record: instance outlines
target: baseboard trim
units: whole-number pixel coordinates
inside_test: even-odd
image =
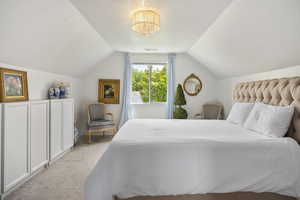
[[[14,191],[27,182],[35,176],[45,170],[46,170],[46,165],[43,165],[45,166],[41,166],[39,169],[35,169],[37,170],[31,173],[33,174],[31,174],[19,182],[2,194],[1,193],[0,200],[2,200],[3,199],[12,192]]]
[[[54,158],[49,161],[49,165],[51,165],[57,161],[61,158],[66,154],[70,152],[72,150],[73,146],[72,147],[66,150],[59,154]]]
[[[14,191],[31,179],[35,176],[41,172],[48,169],[45,169],[50,165],[57,161],[72,150],[73,147],[71,147],[60,154],[52,160],[46,162],[38,168],[37,168],[28,176],[16,184],[12,187],[10,188],[5,192],[1,194],[0,195],[0,200],[2,200],[12,192]]]

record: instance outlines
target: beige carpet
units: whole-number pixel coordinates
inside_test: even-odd
[[[82,190],[84,181],[89,173],[108,146],[111,140],[111,137],[93,137],[93,143],[89,145],[83,143],[78,145],[70,152],[50,166],[50,168],[43,171],[37,175],[20,187],[7,196],[4,200],[83,200],[83,195]]]

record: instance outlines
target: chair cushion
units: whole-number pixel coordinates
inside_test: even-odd
[[[110,126],[108,125],[112,126],[115,125],[113,121],[109,120],[93,120],[95,121],[90,121],[89,125],[88,123],[89,127],[104,126]]]
[[[91,104],[90,106],[89,104],[90,120],[93,121],[99,120],[103,120],[105,119],[104,114],[104,105],[102,104]]]

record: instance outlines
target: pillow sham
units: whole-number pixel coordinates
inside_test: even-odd
[[[254,103],[240,103],[238,102],[234,104],[230,112],[228,118],[227,116],[227,121],[232,123],[242,125],[244,123],[248,116],[254,105]]]
[[[244,125],[245,128],[261,133],[261,134],[266,135],[273,137],[282,137],[286,135],[292,119],[294,111],[294,107],[292,105],[288,106],[276,106],[268,105],[261,103],[256,103],[253,108],[248,117]]]

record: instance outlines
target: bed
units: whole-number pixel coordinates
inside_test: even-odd
[[[87,179],[84,190],[85,200],[110,200],[114,199],[147,200],[196,200],[220,199],[224,200],[243,199],[256,200],[260,199],[283,200],[294,199],[300,196],[300,148],[298,144],[300,140],[299,133],[299,120],[298,109],[300,97],[300,78],[290,78],[244,83],[238,84],[233,93],[234,100],[241,102],[253,102],[258,101],[274,105],[288,105],[294,103],[296,110],[287,138],[270,138],[222,120],[156,120],[150,119],[131,120],[122,127],[114,138],[110,146],[96,165]]]

